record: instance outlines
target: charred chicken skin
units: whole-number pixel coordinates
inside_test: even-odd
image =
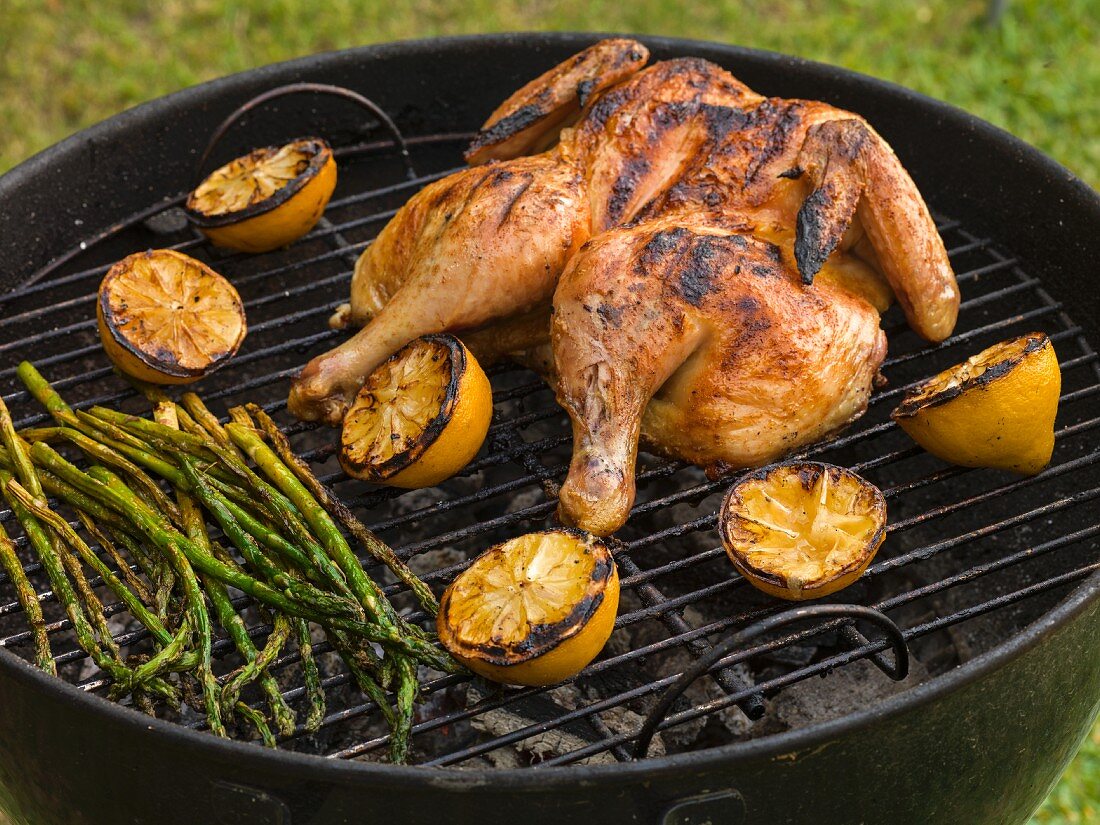
[[[675,217],[612,230],[592,240],[567,268],[555,295],[552,328],[552,351],[558,398],[573,420],[573,459],[560,495],[561,516],[596,534],[609,534],[624,523],[634,498],[634,466],[640,437],[652,451],[701,465],[712,472],[764,464],[804,444],[816,441],[862,414],[887,345],[874,308],[845,289],[823,281],[807,290],[773,244],[707,222],[690,225]]]
[[[860,117],[820,102],[764,98],[712,63],[695,59],[669,60],[642,69],[649,54],[634,40],[609,40],[597,44],[523,87],[492,114],[466,155],[473,166],[428,186],[409,201],[359,259],[350,304],[334,321],[364,326],[354,338],[309,363],[291,388],[290,409],[301,418],[337,423],[367,373],[399,347],[422,334],[445,331],[461,333],[480,357],[514,353],[546,374],[573,423],[574,455],[560,498],[560,517],[596,534],[610,534],[626,521],[633,499],[637,445],[700,465],[712,473],[762,464],[829,434],[862,414],[887,347],[878,316],[896,297],[913,329],[930,342],[946,339],[955,323],[960,295],[944,248],[919,192],[887,144]]]

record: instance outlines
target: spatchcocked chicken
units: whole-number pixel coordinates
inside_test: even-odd
[[[482,360],[509,354],[542,371],[574,425],[574,456],[560,495],[560,516],[596,534],[610,534],[625,522],[634,498],[634,469],[638,446],[699,465],[711,473],[764,464],[839,429],[863,413],[887,347],[878,316],[896,297],[914,331],[931,342],[945,339],[954,327],[960,295],[944,247],[916,187],[887,144],[858,116],[818,102],[760,97],[717,65],[696,59],[668,60],[643,68],[649,53],[634,40],[609,40],[596,44],[523,87],[493,113],[466,153],[473,166],[427,186],[399,211],[357,263],[350,302],[333,322],[364,326],[351,340],[310,362],[292,386],[289,409],[301,418],[337,424],[367,374],[402,345],[423,334],[459,332]]]

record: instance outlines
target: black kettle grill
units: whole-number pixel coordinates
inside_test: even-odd
[[[408,767],[384,764],[385,741],[371,704],[351,690],[336,661],[326,673],[331,708],[320,732],[289,737],[276,749],[212,737],[194,715],[151,717],[104,700],[106,679],[85,661],[47,595],[43,598],[63,679],[49,678],[27,664],[28,634],[8,581],[0,576],[0,806],[16,823],[225,823],[478,822],[843,823],[1022,823],[1047,793],[1095,718],[1100,698],[1100,456],[1096,436],[1100,415],[1100,293],[1090,275],[1100,257],[1100,196],[1066,170],[1017,139],[963,112],[893,85],[826,65],[716,44],[646,37],[655,59],[692,55],[715,61],[764,94],[821,99],[862,114],[891,142],[932,206],[960,280],[964,302],[956,335],[938,347],[921,345],[894,309],[882,319],[889,336],[888,384],[850,431],[808,453],[858,469],[886,492],[892,520],[886,544],[862,581],[835,597],[851,604],[793,613],[747,587],[726,562],[713,527],[716,502],[728,485],[678,463],[645,458],[640,469],[639,497],[618,557],[625,598],[609,649],[570,686],[506,691],[454,675],[427,683]],[[250,336],[234,363],[199,386],[214,403],[261,402],[284,421],[287,380],[306,359],[339,339],[325,318],[346,296],[353,260],[414,190],[460,165],[463,144],[496,104],[521,84],[595,40],[588,34],[519,34],[397,43],[309,57],[217,80],[135,108],[49,148],[0,178],[0,388],[22,427],[46,418],[14,380],[14,365],[28,357],[77,404],[139,405],[98,347],[92,299],[101,274],[118,257],[151,246],[174,246],[211,263],[238,286],[249,312]],[[491,373],[497,410],[488,445],[463,475],[434,490],[399,494],[347,481],[334,468],[331,433],[293,424],[295,443],[326,472],[346,501],[438,587],[493,541],[540,527],[552,517],[554,484],[568,461],[568,428],[551,395],[531,373],[506,365]],[[887,418],[905,387],[998,340],[1037,329],[1050,334],[1062,364],[1063,386],[1053,463],[1035,479],[945,466],[915,448]],[[258,93],[291,83],[340,84],[366,96],[393,119],[352,117],[346,100],[291,93],[249,108],[219,144],[214,161],[299,135],[321,133],[339,148],[340,183],[323,223],[289,249],[258,256],[228,255],[212,248],[180,219],[178,205],[193,182],[198,153],[224,118]],[[654,712],[658,698],[685,672],[702,676],[683,696]],[[292,656],[280,661],[289,702],[299,698]],[[654,745],[636,759],[638,733],[648,716]],[[862,606],[888,615],[887,633],[871,621]]]

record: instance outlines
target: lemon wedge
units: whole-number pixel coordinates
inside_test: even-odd
[[[1054,427],[1061,387],[1061,375],[1057,356],[1047,335],[1036,332],[997,344],[911,389],[891,415],[901,428],[927,451],[948,462],[964,466],[1004,469],[1030,475],[1040,472],[1050,461],[1054,445]]]

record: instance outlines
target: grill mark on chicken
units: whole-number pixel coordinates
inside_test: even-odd
[[[685,83],[692,88],[700,90],[691,97],[672,100],[657,101],[657,105],[673,113],[678,108],[684,115],[697,113],[701,90],[706,88],[705,78],[713,75],[714,67],[706,61],[694,58],[685,58],[658,63],[636,76],[633,80],[607,90],[594,99],[590,108],[583,114],[583,128],[590,133],[598,133],[605,130],[609,121],[624,108],[645,104],[653,100],[653,96],[661,87],[686,75],[699,75],[699,77],[689,77]]]
[[[743,298],[737,298],[737,308],[743,312],[747,312],[750,313],[759,311],[761,302],[751,296],[746,296]]]
[[[825,262],[838,246],[854,217],[865,188],[857,177],[848,173],[848,167],[857,162],[868,137],[867,129],[858,120],[830,122],[829,127],[836,137],[830,142],[831,152],[829,157],[811,161],[807,170],[815,188],[802,204],[796,217],[795,259],[803,282],[809,284]],[[808,133],[808,140],[818,132],[821,127],[812,127]]]
[[[661,230],[655,233],[643,248],[636,265],[636,271],[641,275],[647,274],[649,270],[658,265],[664,257],[670,254],[679,247],[683,239],[690,234],[688,229],[683,227],[677,227],[670,230]]]
[[[629,98],[625,89],[620,87],[606,92],[595,99],[584,120],[585,130],[594,131],[602,131],[610,119]]]
[[[709,140],[716,144],[724,140],[729,132],[744,128],[749,118],[743,110],[730,107],[703,103],[700,108],[703,117]]]
[[[634,216],[645,213],[670,183],[682,174],[682,169],[663,169],[658,162],[655,170],[652,155],[641,155],[634,149],[627,149],[617,176],[610,186],[606,202],[606,220],[609,225],[621,223]],[[699,112],[699,94],[692,99],[657,103],[642,117],[646,127],[640,141],[640,148],[648,151],[648,147],[667,145],[666,140],[668,133],[689,123]],[[653,193],[646,203],[630,206],[637,196],[639,187],[649,188]],[[686,134],[676,148],[669,147],[667,151],[674,157],[687,155],[681,148],[688,138]]]
[[[642,249],[635,266],[635,271],[640,275],[647,275],[656,270],[663,270],[676,275],[676,279],[673,283],[677,294],[694,307],[699,307],[715,287],[715,281],[730,264],[736,249],[743,250],[748,243],[741,235],[725,236],[697,235],[682,227],[656,232]]]
[[[713,290],[713,281],[728,258],[727,252],[710,238],[705,236],[692,242],[679,275],[678,290],[681,296],[693,306],[700,307],[705,297]]]
[[[751,162],[746,169],[743,185],[747,188],[755,179],[762,169],[775,158],[781,155],[790,144],[793,133],[803,124],[804,105],[799,101],[789,101],[777,99],[767,99],[754,109],[750,118],[754,125],[758,124],[767,129],[761,140],[755,145]],[[742,146],[734,146],[735,151],[743,151]]]
[[[620,174],[612,184],[607,209],[607,221],[613,225],[620,222],[623,217],[627,207],[634,195],[640,181],[644,179],[651,167],[650,161],[644,157],[633,157],[626,161]]]
[[[467,152],[469,154],[490,145],[501,142],[519,133],[535,124],[549,112],[541,106],[533,102],[525,106],[499,120],[487,129],[478,132],[472,140]]]
[[[494,175],[496,171],[493,165],[484,167],[484,173],[471,185],[463,198],[462,202],[458,209],[451,210],[451,214],[461,214],[465,212],[480,188],[488,182]]]
[[[576,93],[579,103],[582,108],[587,105],[589,97],[596,85],[596,81],[590,78],[578,83],[576,89]]]
[[[830,184],[826,184],[811,193],[804,202],[797,215],[797,227],[795,243],[795,256],[803,283],[811,284],[815,276],[833,250],[840,237],[830,238],[830,216],[835,208],[836,193]]]
[[[596,312],[605,324],[617,329],[621,327],[624,308],[605,301],[600,303],[596,308]]]
[[[501,228],[510,216],[515,205],[528,190],[534,182],[534,176],[526,172],[523,176],[525,178],[523,183],[514,192],[505,205],[498,223],[498,229]]]

